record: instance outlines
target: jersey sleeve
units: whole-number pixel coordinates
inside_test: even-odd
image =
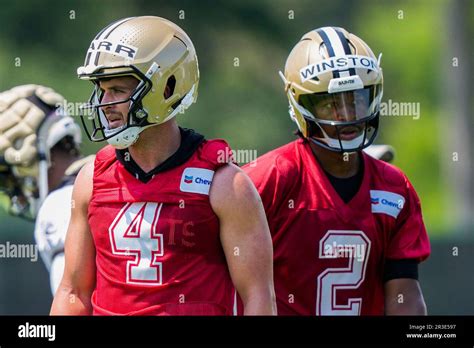
[[[59,267],[52,267],[56,256],[61,256],[64,251],[64,245],[70,217],[72,190],[73,185],[66,186],[54,191],[46,198],[39,210],[35,226],[35,230],[34,234],[36,243],[42,259],[50,274],[51,285],[53,292],[57,286],[57,279],[62,278],[63,268]]]
[[[216,168],[216,169],[229,163],[235,163],[233,156],[233,152],[229,144],[225,140],[221,139],[215,139],[211,140],[205,140],[203,143],[202,148],[199,154],[200,158],[205,161],[209,163],[212,167]]]
[[[420,200],[417,195],[415,189],[405,176],[406,194],[406,200],[404,206],[397,219],[396,224],[389,243],[387,253],[387,259],[412,259],[420,262],[426,259],[430,253],[430,243],[423,220]]]

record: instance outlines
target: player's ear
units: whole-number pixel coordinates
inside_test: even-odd
[[[170,92],[171,90],[169,86],[167,84],[165,88],[164,94],[163,94],[165,99],[168,99],[171,93]]]
[[[167,99],[171,97],[173,95],[176,84],[176,79],[173,74],[168,80],[164,91],[164,98]]]

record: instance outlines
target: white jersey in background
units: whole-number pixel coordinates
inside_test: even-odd
[[[34,235],[36,243],[42,259],[50,275],[50,283],[52,294],[54,295],[63,275],[65,258],[64,257],[64,246],[71,213],[73,184],[77,175],[82,167],[86,164],[94,161],[95,157],[93,154],[76,161],[70,165],[66,171],[63,183],[60,187],[49,193],[39,209],[36,220]]]
[[[54,294],[61,280],[64,269],[64,245],[71,213],[71,203],[73,184],[71,183],[53,191],[48,195],[39,209],[35,226],[34,236],[42,259],[46,266],[50,274],[50,284],[52,293]]]

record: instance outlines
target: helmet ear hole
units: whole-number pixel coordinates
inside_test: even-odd
[[[176,85],[176,79],[174,75],[173,75],[169,77],[165,88],[164,94],[164,98],[167,99],[171,97],[174,93],[174,92]]]

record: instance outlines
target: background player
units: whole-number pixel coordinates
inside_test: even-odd
[[[234,285],[243,301],[245,314],[275,314],[272,263],[272,246],[264,211],[257,192],[248,177],[236,166],[220,155],[228,153],[227,144],[221,140],[209,140],[191,130],[179,128],[174,117],[196,100],[199,76],[197,59],[192,42],[183,30],[171,22],[158,17],[147,16],[122,19],[103,29],[94,39],[87,53],[84,66],[78,69],[79,78],[94,81],[95,89],[90,101],[92,129],[87,128],[88,116],[82,120],[92,141],[107,140],[111,145],[100,150],[93,165],[86,165],[79,174],[73,193],[74,206],[66,244],[66,265],[63,279],[53,302],[51,314],[208,315],[229,315],[234,311],[235,301]]]
[[[35,239],[42,258],[50,274],[50,284],[53,295],[59,283],[64,270],[64,241],[70,214],[72,187],[75,177],[80,169],[91,157],[81,158],[79,150],[81,133],[78,125],[57,106],[63,105],[64,98],[50,88],[32,84],[15,87],[0,94],[0,190],[7,194],[10,203],[8,210],[11,214],[31,220],[36,220],[35,231]]]
[[[377,145],[373,144],[364,149],[364,152],[375,158],[383,161],[388,163],[392,163],[395,157],[395,150],[392,145],[382,144]]]
[[[419,200],[412,186],[404,174],[397,168],[364,154],[363,150],[374,141],[379,125],[379,112],[383,86],[383,76],[379,61],[365,42],[341,28],[325,27],[306,33],[292,50],[286,62],[283,79],[290,107],[290,116],[298,125],[300,139],[270,152],[257,159],[256,164],[245,168],[262,197],[269,223],[274,245],[274,266],[278,313],[282,315],[355,315],[406,314],[426,314],[426,308],[417,278],[418,263],[429,256],[430,246],[423,222]]]

